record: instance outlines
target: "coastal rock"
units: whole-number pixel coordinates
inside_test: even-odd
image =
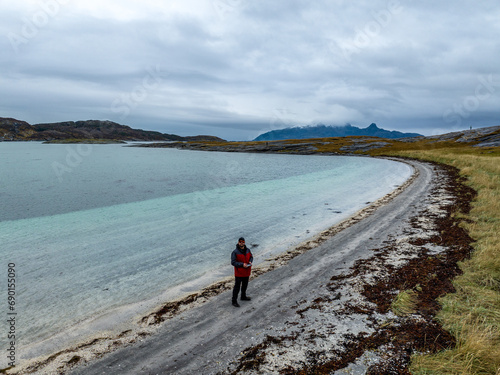
[[[37,132],[35,130],[31,125],[24,121],[17,120],[12,118],[0,118],[0,141],[12,141],[23,140],[30,137]]]
[[[486,146],[481,144],[485,144],[489,143],[499,145],[498,141],[500,137],[500,126],[494,126],[492,127],[487,127],[474,129],[470,129],[461,131],[453,132],[440,135],[430,136],[424,137],[424,139],[434,140],[436,142],[454,141],[460,143],[477,143],[477,147],[496,147],[494,146]]]
[[[275,152],[286,153],[303,154],[305,155],[315,153],[318,149],[308,142],[300,143],[272,142],[227,142],[223,143],[217,142],[205,142],[201,143],[195,142],[172,142],[168,143],[156,143],[135,145],[130,147],[170,148],[174,148],[190,150],[228,152],[247,152],[270,153],[277,153]]]
[[[133,129],[128,126],[119,124],[111,121],[89,120],[85,121],[67,122],[37,124],[32,127],[37,131],[36,138],[46,140],[51,140],[74,139],[80,140],[85,139],[101,139],[110,140],[133,141],[139,140],[146,141],[172,141],[181,140],[183,137],[169,134],[163,134],[158,132]]]
[[[496,147],[500,146],[500,127],[498,127],[499,129],[498,131],[478,138],[479,143],[474,146],[475,147]]]
[[[362,152],[371,150],[384,147],[390,144],[390,143],[381,141],[375,142],[355,141],[352,145],[344,146],[339,149],[342,151],[349,152],[353,152],[362,151]]]
[[[84,142],[95,143],[117,143],[125,141],[192,141],[205,142],[209,141],[225,142],[225,140],[214,136],[202,135],[184,137],[172,134],[166,134],[154,131],[147,131],[140,129],[136,129],[110,121],[93,120],[60,122],[56,123],[47,123],[31,125],[29,123],[11,118],[0,118],[0,141],[44,141],[64,143],[80,143]]]
[[[226,140],[220,138],[215,136],[205,135],[198,135],[196,136],[190,136],[182,137],[184,141],[188,141],[209,142],[226,142]]]

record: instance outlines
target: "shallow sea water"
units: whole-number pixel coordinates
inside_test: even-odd
[[[118,319],[128,319],[133,315],[124,313],[128,306],[137,314],[155,304],[224,276],[231,275],[230,254],[241,235],[252,248],[256,263],[299,243],[342,220],[404,183],[413,171],[404,163],[360,157],[282,155],[204,152],[124,147],[120,145],[47,145],[39,143],[4,143],[0,145],[0,197],[2,204],[0,215],[0,253],[4,270],[10,262],[16,265],[16,300],[18,349],[20,357],[26,358],[40,353],[42,341],[61,333],[70,341],[93,330],[88,327],[80,331],[76,327],[97,317],[108,314]],[[0,347],[6,347],[6,336],[1,336]],[[2,277],[2,290],[7,291],[6,280]]]

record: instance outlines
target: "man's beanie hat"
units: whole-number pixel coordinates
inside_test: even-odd
[[[244,241],[246,240],[242,237],[240,237],[238,241]]]

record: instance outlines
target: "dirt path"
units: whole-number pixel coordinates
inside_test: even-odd
[[[411,263],[417,260],[443,257],[447,249],[446,244],[431,240],[439,235],[438,221],[447,215],[447,208],[455,203],[446,187],[450,180],[449,174],[433,165],[411,161],[419,174],[411,185],[387,204],[380,207],[371,215],[343,230],[317,247],[292,259],[286,264],[251,281],[248,292],[253,300],[240,302],[241,308],[231,306],[231,291],[226,291],[197,306],[178,314],[161,325],[157,333],[107,355],[97,361],[74,368],[71,374],[288,374],[317,372],[327,374],[343,368],[340,373],[365,373],[390,362],[382,353],[391,353],[391,360],[400,360],[394,366],[404,368],[410,350],[398,348],[387,337],[401,335],[401,330],[411,319],[410,331],[432,327],[443,340],[435,343],[439,348],[453,344],[452,340],[432,324],[432,312],[400,316],[393,314],[387,304],[402,285],[391,285],[391,277],[402,272],[407,267],[425,267]],[[407,288],[425,288],[425,281],[403,273],[399,279],[408,279]]]

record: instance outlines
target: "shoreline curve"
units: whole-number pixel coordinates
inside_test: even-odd
[[[233,277],[227,277],[213,282],[201,289],[167,302],[153,309],[150,313],[137,318],[138,327],[125,330],[117,335],[105,336],[97,335],[84,341],[77,345],[54,353],[27,360],[14,368],[7,370],[6,374],[44,374],[48,371],[54,371],[60,374],[76,371],[83,366],[92,364],[102,357],[138,343],[149,337],[154,336],[164,323],[180,315],[205,303],[228,290],[232,289]],[[253,280],[285,265],[294,258],[318,247],[339,233],[369,217],[381,207],[386,205],[413,184],[420,174],[414,164],[402,158],[392,157],[379,157],[381,158],[405,163],[412,167],[412,174],[406,181],[391,192],[378,199],[345,219],[308,239],[282,252],[267,259],[253,268],[251,279]]]

